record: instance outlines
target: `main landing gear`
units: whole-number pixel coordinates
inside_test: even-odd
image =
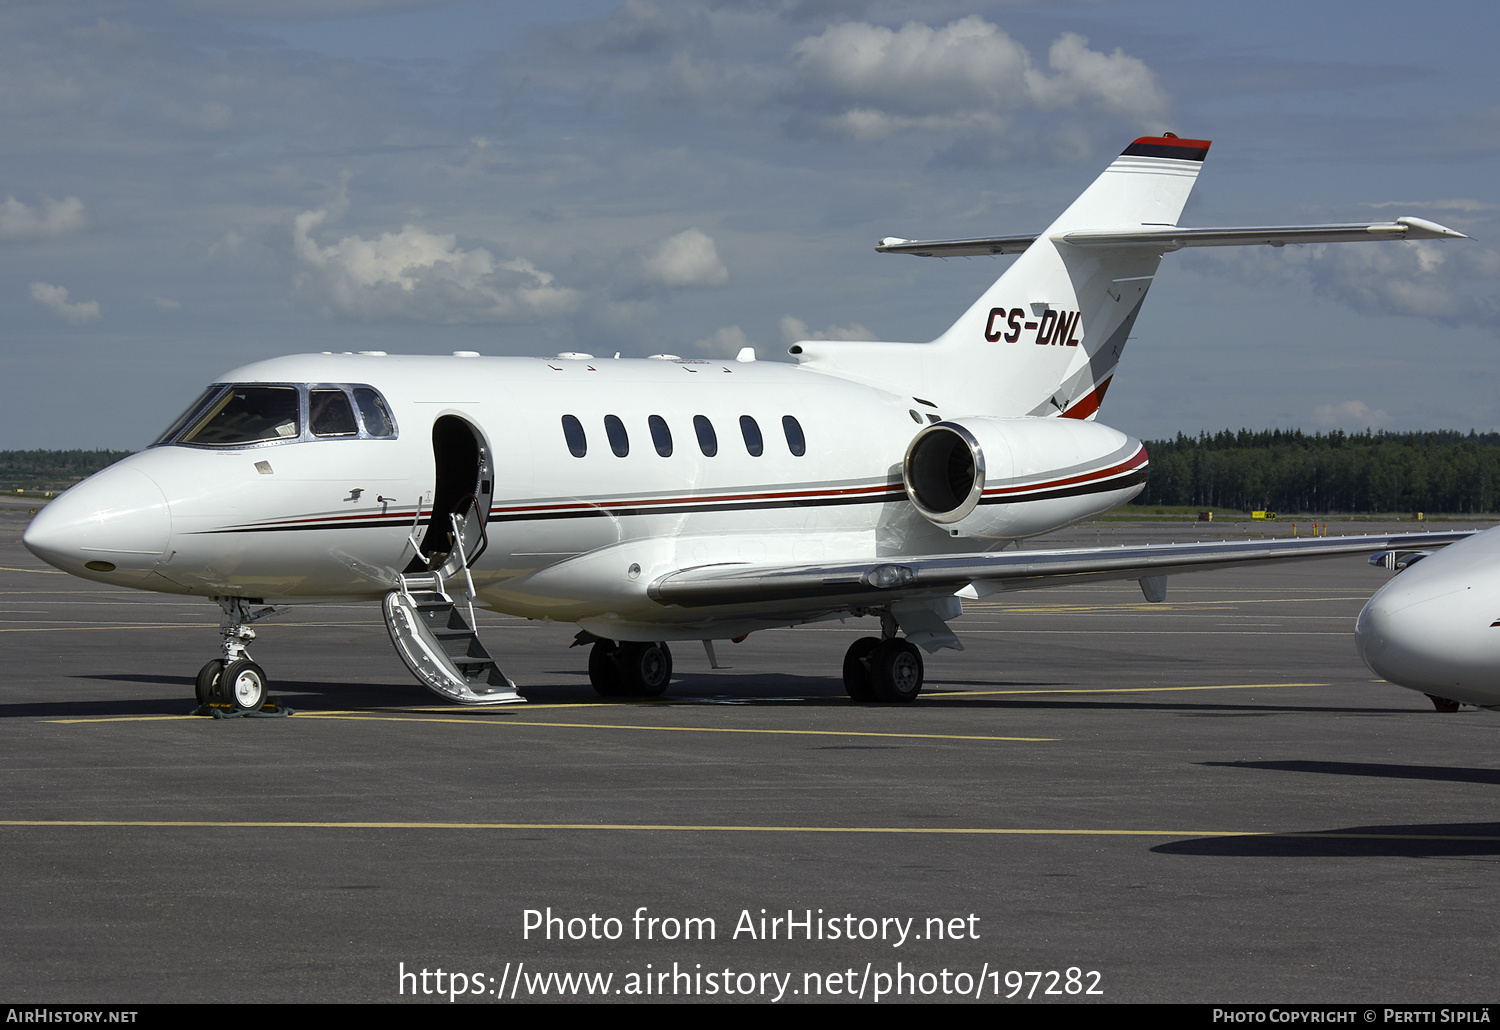
[[[223,612],[220,629],[223,640],[223,657],[213,659],[203,666],[196,677],[195,694],[200,705],[223,705],[240,712],[259,711],[267,702],[267,682],[262,668],[250,658],[246,645],[257,636],[248,624],[279,613],[285,608],[268,607],[252,610],[250,602],[243,598],[215,597]]]
[[[600,695],[608,697],[656,697],[664,692],[671,678],[672,660],[669,648],[665,642],[618,642],[598,639],[591,648],[588,665],[591,684]]]
[[[924,665],[920,650],[908,640],[896,638],[896,621],[886,613],[882,613],[882,637],[862,637],[850,646],[843,661],[843,677],[846,691],[853,700],[865,702],[874,701],[893,703],[911,703],[919,694],[923,683]]]

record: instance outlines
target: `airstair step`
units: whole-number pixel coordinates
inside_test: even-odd
[[[450,700],[466,704],[493,704],[524,701],[487,650],[457,604],[439,590],[411,591],[412,581],[407,579],[407,592],[397,589],[387,595],[385,607],[386,621],[398,653],[421,682],[434,692]]]

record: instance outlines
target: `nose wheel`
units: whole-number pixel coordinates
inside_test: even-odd
[[[267,699],[267,685],[264,673],[259,665],[246,657],[228,663],[223,659],[213,659],[200,669],[195,684],[195,696],[200,705],[221,704],[240,712],[260,711]]]
[[[224,612],[220,627],[222,639],[223,657],[212,659],[199,670],[195,680],[195,697],[200,705],[213,705],[227,707],[239,713],[260,711],[267,703],[267,682],[263,669],[248,656],[247,644],[257,636],[248,624],[284,611],[284,607],[264,607],[254,610],[246,598],[214,598]]]
[[[219,691],[232,708],[242,712],[259,711],[265,704],[267,693],[266,683],[263,671],[259,665],[245,658],[228,664],[224,669],[219,680]]]

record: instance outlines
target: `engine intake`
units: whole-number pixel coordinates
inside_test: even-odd
[[[961,520],[974,511],[982,496],[986,473],[983,449],[974,435],[957,423],[936,423],[926,428],[912,440],[904,460],[903,475],[909,498],[925,517],[939,524],[947,524]]]
[[[929,424],[910,441],[903,463],[903,480],[909,500],[923,517],[954,535],[998,539],[1029,536],[1096,515],[1138,494],[1146,478],[1146,456],[1141,443],[1107,426],[1086,420],[1038,417],[979,417]]]

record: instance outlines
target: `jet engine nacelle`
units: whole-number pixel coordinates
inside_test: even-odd
[[[973,417],[935,423],[921,430],[908,446],[902,469],[908,498],[923,516],[956,536],[1019,538],[1040,533],[1105,512],[1135,496],[1142,489],[1147,473],[1147,457],[1141,442],[1100,423],[1068,418],[1020,417]]]

